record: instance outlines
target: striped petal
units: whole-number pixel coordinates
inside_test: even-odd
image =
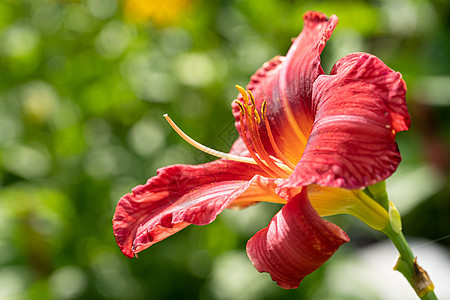
[[[293,43],[285,58],[278,56],[267,62],[252,76],[247,87],[255,96],[256,106],[260,112],[263,101],[267,101],[266,120],[271,130],[277,146],[288,159],[295,164],[300,158],[304,148],[313,122],[312,105],[311,97],[313,84],[319,75],[325,74],[320,64],[320,55],[337,24],[338,18],[334,15],[329,18],[323,13],[309,11],[305,13],[303,30]],[[264,121],[260,123],[259,129],[263,144],[270,154],[275,155],[267,134],[267,127]],[[233,110],[236,121],[236,126],[239,132],[243,135],[239,119],[240,110],[234,103]],[[242,97],[237,98],[242,101]]]
[[[301,193],[292,198],[275,216],[267,227],[255,234],[247,243],[247,253],[255,268],[260,272],[268,272],[281,288],[289,289],[297,288],[304,277],[317,269],[344,243],[350,241],[345,232],[337,226],[320,218],[309,202],[305,188]]]
[[[396,170],[401,158],[395,139],[396,132],[409,129],[410,120],[405,101],[406,86],[400,74],[387,67],[381,60],[374,56],[366,53],[355,53],[345,57],[336,63],[330,75],[322,75],[315,82],[313,88],[313,104],[314,122],[304,154],[289,179],[281,187],[299,187],[315,183],[322,186],[341,187],[352,189],[359,189],[386,179]]]
[[[275,187],[274,180],[263,177],[264,173],[257,166],[226,160],[218,160],[214,162],[196,166],[186,165],[173,165],[158,170],[158,175],[149,179],[146,184],[135,187],[132,192],[122,197],[117,206],[113,220],[113,228],[117,243],[124,254],[130,257],[143,250],[192,224],[199,225],[210,224],[227,206],[245,207],[259,201],[284,202],[274,192]]]

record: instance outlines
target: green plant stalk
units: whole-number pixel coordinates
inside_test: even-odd
[[[383,232],[389,237],[400,254],[394,269],[400,272],[408,281],[413,288],[420,299],[427,300],[438,300],[434,292],[434,286],[425,270],[420,267],[417,263],[417,260],[414,255],[401,230],[394,228],[391,222],[388,227]]]
[[[384,181],[375,184],[368,187],[363,191],[370,197],[385,208],[388,212],[389,216],[389,221],[385,229],[381,230],[384,233],[389,237],[400,254],[393,270],[399,271],[408,281],[413,288],[420,299],[427,300],[438,300],[434,292],[434,286],[426,271],[418,265],[417,260],[413,253],[402,232],[402,226],[400,214],[393,203],[389,199],[386,189],[386,185]]]

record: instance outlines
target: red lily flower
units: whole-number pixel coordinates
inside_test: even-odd
[[[210,224],[226,207],[243,207],[262,201],[285,204],[266,227],[254,235],[247,244],[247,252],[254,266],[261,272],[269,272],[274,280],[283,288],[296,288],[304,277],[322,265],[349,238],[339,227],[322,219],[321,216],[343,213],[355,215],[375,229],[382,230],[390,220],[387,211],[360,189],[386,179],[395,171],[401,159],[395,140],[396,133],[410,128],[410,120],[405,101],[406,86],[399,73],[393,71],[375,56],[365,53],[349,54],[338,61],[327,76],[320,65],[320,55],[339,19],[334,15],[329,18],[319,12],[307,12],[304,16],[304,27],[285,57],[276,57],[262,66],[251,79],[246,91],[239,87],[240,95],[233,103],[233,111],[240,136],[228,154],[219,154],[209,149],[204,151],[223,158],[199,166],[175,165],[159,169],[157,176],[150,178],[146,184],[135,187],[131,193],[122,197],[117,206],[113,221],[114,234],[122,253],[130,257],[188,226]]]

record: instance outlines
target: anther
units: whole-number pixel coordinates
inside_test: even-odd
[[[238,89],[238,90],[244,99],[244,103],[247,104],[249,100],[248,97],[248,96],[245,90],[242,86],[238,85],[235,85],[236,89]]]
[[[245,114],[245,110],[244,106],[239,100],[235,100],[234,103],[236,103],[238,106],[240,110],[241,114],[241,116],[244,116]]]
[[[250,97],[250,100],[253,107],[256,120],[258,124],[260,123],[261,119],[256,108],[255,99],[251,91],[249,89],[247,92]]]
[[[254,108],[255,106],[256,108],[255,99],[251,91],[249,90],[247,90],[247,92],[250,97],[250,101]]]
[[[266,112],[267,102],[264,100],[261,107],[261,117],[265,122],[266,120],[265,116]]]

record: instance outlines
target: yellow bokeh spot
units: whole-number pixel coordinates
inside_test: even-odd
[[[151,20],[155,26],[162,27],[178,23],[180,19],[187,11],[191,5],[191,0],[125,0],[124,11],[125,17],[131,21],[138,23],[143,23]]]

